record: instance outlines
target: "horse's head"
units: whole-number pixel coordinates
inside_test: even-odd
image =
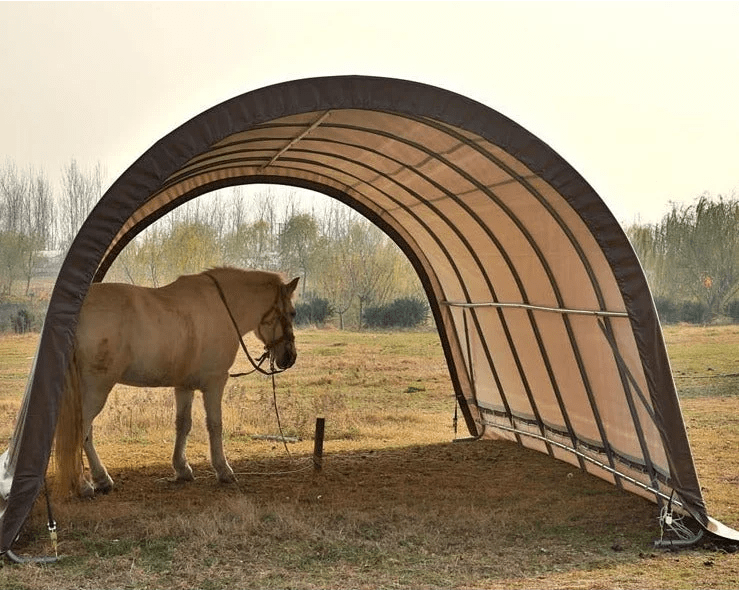
[[[289,283],[278,286],[278,290],[273,305],[263,316],[255,332],[270,353],[270,358],[279,369],[287,369],[293,365],[297,357],[292,324],[295,316],[295,308],[292,302],[292,298],[300,278],[295,278]]]

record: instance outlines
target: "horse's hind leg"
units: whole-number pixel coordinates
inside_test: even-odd
[[[173,467],[175,471],[177,480],[188,481],[194,480],[193,473],[191,468],[187,460],[185,451],[187,438],[192,426],[192,420],[191,416],[193,397],[193,390],[179,388],[175,388],[176,406],[176,437],[172,461]]]
[[[226,379],[207,388],[202,390],[203,394],[203,399],[206,415],[206,424],[209,435],[210,445],[211,463],[216,472],[219,481],[225,483],[232,483],[236,481],[236,478],[226,459],[223,449],[222,434],[222,412],[221,407],[222,395]]]
[[[114,483],[100,459],[95,449],[93,442],[93,431],[92,422],[102,409],[106,401],[111,388],[90,388],[86,392],[102,392],[102,394],[96,397],[91,395],[85,396],[83,403],[83,448],[88,459],[93,482],[91,486],[93,487],[93,492],[100,492],[107,493],[111,491]],[[87,489],[80,492],[84,496],[89,496],[90,492]],[[87,488],[83,483],[83,489]]]
[[[92,486],[95,492],[107,493],[111,491],[114,484],[105,467],[98,456],[93,444],[93,431],[91,422],[87,427],[83,443],[83,448],[88,458],[91,473],[93,480]],[[83,490],[83,495],[86,493]]]

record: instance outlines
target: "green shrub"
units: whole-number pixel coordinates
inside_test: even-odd
[[[408,328],[418,326],[424,322],[428,314],[428,306],[426,302],[415,298],[400,298],[387,305],[366,308],[364,312],[364,321],[367,326],[373,328],[382,328],[399,327]]]
[[[734,323],[739,323],[739,300],[732,300],[726,305],[725,310],[726,315],[730,317]]]
[[[707,306],[701,302],[686,300],[677,302],[668,298],[662,297],[655,299],[655,305],[661,324],[672,324],[683,322],[693,324],[702,324],[709,320],[708,316],[709,312]],[[734,316],[731,311],[731,306],[729,306],[726,311],[730,316]]]
[[[34,315],[25,308],[20,308],[16,314],[11,317],[11,322],[13,329],[16,334],[24,334],[31,331],[34,319]]]
[[[679,310],[673,301],[667,298],[662,297],[660,298],[655,298],[655,305],[661,324],[674,324],[680,321]]]
[[[294,321],[296,325],[323,325],[333,316],[334,312],[333,308],[328,300],[323,298],[315,298],[308,302],[296,305],[296,316]]]
[[[707,306],[699,302],[691,301],[684,301],[680,303],[680,317],[681,321],[693,324],[700,324],[706,322],[708,319],[708,311]]]

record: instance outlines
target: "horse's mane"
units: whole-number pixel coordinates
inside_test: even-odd
[[[239,274],[246,282],[254,284],[284,285],[286,281],[284,273],[253,269],[243,269],[232,266],[219,266],[204,271],[198,275],[203,275],[207,273],[213,273],[217,276],[220,274]]]

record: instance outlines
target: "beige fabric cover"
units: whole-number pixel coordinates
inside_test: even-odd
[[[568,462],[624,488],[661,502],[671,495],[702,523],[708,522],[656,313],[642,270],[621,228],[593,189],[548,146],[510,120],[483,105],[440,89],[406,81],[352,76],[294,81],[245,94],[203,113],[156,143],[109,189],[85,223],[70,250],[55,287],[27,395],[27,409],[11,450],[8,472],[16,474],[4,513],[0,549],[8,549],[39,490],[46,467],[64,373],[80,306],[90,282],[101,280],[120,250],[148,225],[184,202],[218,188],[245,183],[279,183],[318,190],[355,208],[388,233],[409,257],[424,284],[439,332],[459,404],[472,436],[508,438]]]

